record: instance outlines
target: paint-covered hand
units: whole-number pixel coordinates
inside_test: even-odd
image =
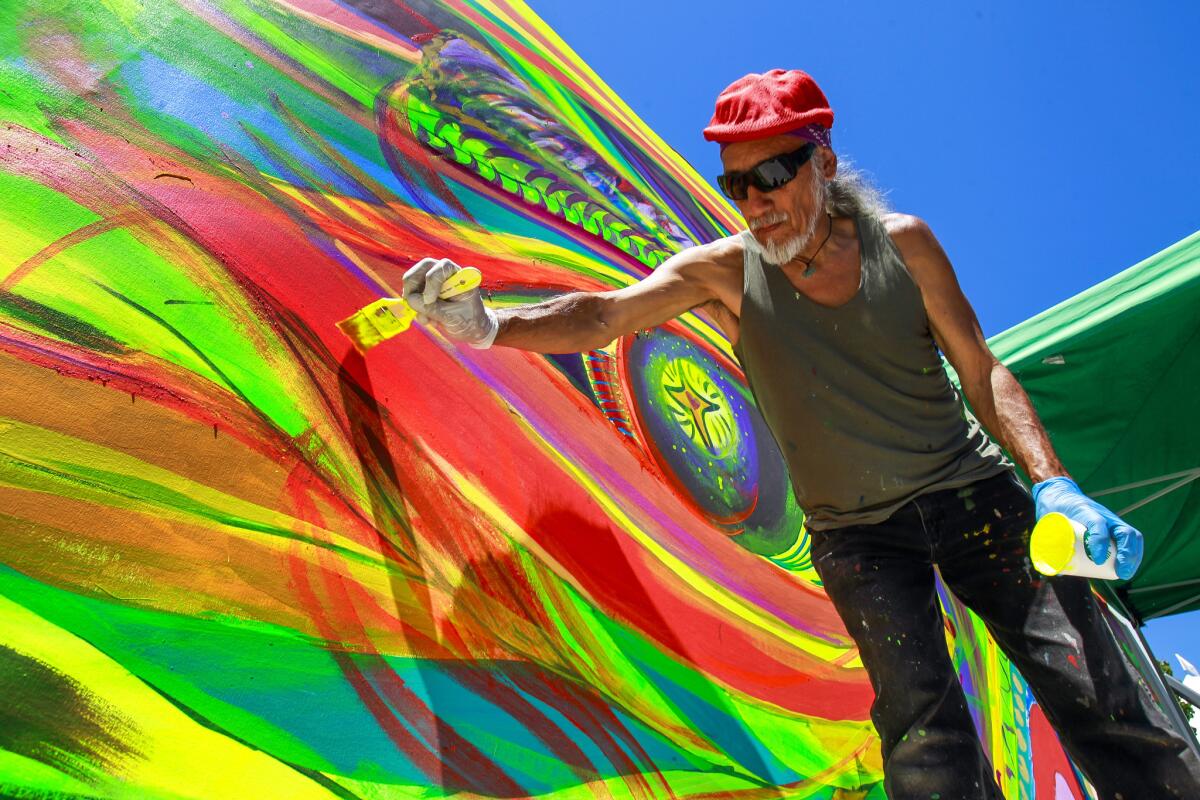
[[[416,313],[419,321],[425,324],[432,319],[448,337],[467,343],[476,348],[483,349],[491,346],[499,330],[496,314],[483,304],[480,288],[476,287],[449,299],[441,299],[439,295],[444,285],[461,267],[448,259],[424,258],[405,272],[403,279],[403,297]]]
[[[1143,535],[1105,507],[1085,495],[1072,479],[1065,477],[1055,477],[1034,485],[1033,494],[1036,506],[1036,514],[1039,519],[1046,513],[1058,512],[1087,527],[1084,539],[1089,558],[1099,565],[1109,558],[1110,547],[1116,547],[1116,570],[1118,578],[1125,580],[1131,578],[1140,564],[1143,554]]]

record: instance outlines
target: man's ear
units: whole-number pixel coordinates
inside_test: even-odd
[[[826,180],[830,180],[834,178],[836,174],[838,161],[836,153],[831,148],[825,147],[820,147],[818,151],[820,158],[820,164],[824,176]]]

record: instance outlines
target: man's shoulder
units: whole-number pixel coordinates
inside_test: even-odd
[[[734,235],[691,247],[681,251],[670,259],[682,270],[714,274],[741,273],[744,255],[744,242],[741,235]]]
[[[880,220],[889,234],[892,238],[901,237],[912,238],[931,234],[928,224],[918,216],[899,212],[889,212],[880,216]]]
[[[889,212],[879,217],[889,236],[899,250],[901,255],[911,268],[915,261],[920,261],[931,253],[940,251],[940,247],[928,224],[918,216],[897,212]]]

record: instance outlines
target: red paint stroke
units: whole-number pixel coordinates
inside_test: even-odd
[[[407,730],[379,697],[347,653],[332,645],[327,650],[364,705],[380,727],[402,754],[407,758],[431,781],[438,779],[444,771],[438,759]],[[295,545],[289,560],[294,587],[301,605],[315,624],[320,635],[333,645],[339,641],[338,634],[324,619],[321,603],[317,598],[307,578],[307,562],[296,554],[299,545]]]
[[[468,741],[437,717],[373,648],[346,589],[346,583],[355,583],[339,571],[342,565],[321,549],[317,550],[329,610],[343,621],[339,629],[330,624],[326,608],[317,597],[308,578],[309,566],[294,545],[289,560],[294,583],[300,601],[322,637],[333,646],[327,649],[372,716],[402,753],[432,781],[454,788],[512,797],[526,796],[526,792]],[[293,497],[297,512],[313,524],[324,526],[324,522],[312,501],[302,493]],[[346,641],[359,641],[363,651],[352,656],[340,649]],[[423,743],[396,718],[397,713],[423,738]]]
[[[521,664],[501,668],[503,679],[495,677],[492,668],[461,663],[445,663],[440,667],[461,685],[486,699],[511,716],[535,737],[584,784],[600,778],[599,771],[579,746],[575,744],[571,735],[506,683],[514,673],[520,674],[528,668]],[[612,798],[611,794],[605,786],[599,784],[596,788],[598,798]]]
[[[1058,798],[1059,775],[1072,793],[1072,800],[1081,800],[1087,796],[1079,785],[1072,767],[1057,736],[1039,704],[1034,703],[1030,708],[1029,721],[1030,749],[1032,753],[1033,767],[1033,781],[1037,797]]]
[[[657,777],[667,797],[675,797],[674,792],[637,741],[608,708],[566,682],[550,682],[543,674],[514,677],[514,683],[523,691],[556,709],[576,725],[596,744],[622,777],[626,787],[634,798],[651,798],[662,795],[654,794],[643,770],[650,772]],[[620,738],[642,763],[635,762],[616,739]]]
[[[357,644],[359,652],[351,659],[353,668],[375,688],[377,698],[382,696],[428,744],[436,743],[438,754],[450,769],[452,776],[465,778],[467,782],[458,785],[489,794],[510,797],[524,796],[526,792],[493,761],[485,756],[476,746],[439,718],[375,650],[360,614],[361,609],[378,608],[373,599],[361,586],[343,573],[341,563],[320,552],[318,556],[324,567],[321,571],[326,589],[327,608],[320,608],[318,615],[328,628],[328,612],[336,612],[342,637],[333,641],[346,642],[347,632],[353,637],[347,641]],[[297,513],[316,524],[325,525],[314,504],[298,485],[290,483],[291,494]],[[556,743],[554,750],[570,757],[575,764],[588,763],[583,753],[572,745],[573,750]],[[414,633],[424,641],[425,649],[441,649],[433,641],[404,625],[405,633]],[[432,610],[426,605],[423,618],[432,619]],[[438,652],[437,658],[455,657],[450,652]],[[537,714],[550,726],[555,727],[544,715]],[[525,713],[526,718],[533,718],[535,714]],[[535,710],[524,704],[528,713]]]

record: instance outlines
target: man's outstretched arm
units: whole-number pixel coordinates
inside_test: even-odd
[[[450,337],[480,347],[499,345],[546,353],[570,353],[596,349],[627,333],[659,325],[715,297],[710,276],[715,267],[702,247],[688,249],[668,259],[643,280],[622,289],[600,292],[573,292],[543,302],[496,310],[485,307],[478,288],[447,301],[437,297],[443,284],[460,268],[449,260],[423,259],[404,274],[404,297],[419,315],[435,322]]]

